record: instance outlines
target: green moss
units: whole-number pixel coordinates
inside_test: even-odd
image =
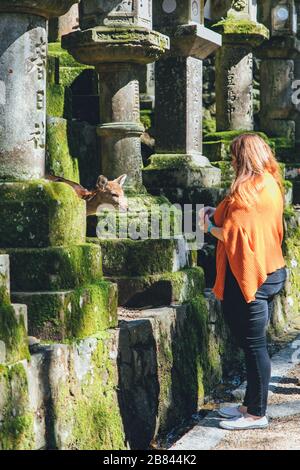
[[[102,266],[101,247],[94,244],[83,244],[69,247],[54,247],[34,249],[5,249],[6,253],[10,255],[11,287],[13,291],[50,291],[68,289],[72,289],[83,284],[89,283],[102,279]]]
[[[70,245],[85,242],[86,218],[85,201],[80,200],[73,189],[64,183],[54,183],[43,180],[22,183],[12,183],[0,184],[0,205],[1,215],[6,222],[0,225],[0,247],[6,248],[15,247],[40,247]]]
[[[10,303],[7,294],[4,294],[2,289],[2,301],[0,304],[0,340],[4,342],[6,349],[6,363],[12,363],[24,359],[29,359],[29,351],[27,341],[27,335],[25,327],[24,320],[22,316],[18,319],[17,318],[13,307]]]
[[[210,133],[205,136],[205,142],[223,142],[225,143],[230,142],[235,138],[243,134],[254,134],[258,135],[264,139],[267,143],[270,143],[270,141],[266,134],[262,132],[251,131],[247,130],[235,130],[231,131],[222,131]]]
[[[61,48],[61,44],[60,42],[56,42],[54,43],[49,43],[48,48],[48,56],[51,57],[55,57],[59,59],[60,66],[65,67],[84,67],[79,63],[73,58],[74,57],[70,54],[65,50]],[[91,67],[87,67],[85,68],[89,68]]]
[[[143,125],[144,125],[145,129],[146,130],[147,130],[154,126],[153,125],[152,120],[153,122],[153,112],[150,110],[141,110],[140,116],[140,120]]]
[[[203,122],[203,132],[204,136],[208,134],[216,132],[216,120],[214,119],[204,119]]]
[[[175,240],[165,240],[161,239],[157,240],[100,240],[97,238],[89,238],[88,241],[101,246],[103,257],[103,269],[105,275],[117,275],[140,276],[168,271],[172,271],[173,267],[173,253],[176,248]]]
[[[23,364],[19,363],[9,367],[1,366],[0,371],[1,424],[0,429],[0,450],[30,450],[34,448],[34,441],[33,416],[29,409],[28,383],[26,373]]]
[[[28,328],[30,334],[44,340],[59,341],[68,341],[87,337],[107,328],[112,328],[117,326],[117,288],[115,284],[103,280],[93,284],[83,286],[74,290],[54,292],[26,293],[15,293],[13,297],[14,301],[20,303],[26,303],[28,308]]]
[[[55,117],[63,117],[67,119],[72,119],[72,94],[70,89],[63,86],[57,84],[53,84],[49,83],[47,86],[47,115]]]
[[[71,302],[71,308],[67,311],[66,320],[66,327],[72,337],[77,338],[83,338],[105,329],[116,327],[118,322],[117,317],[117,310],[118,300],[116,286],[110,282],[102,281],[96,284],[83,287],[76,290]]]
[[[64,119],[50,119],[47,123],[47,169],[50,174],[54,174],[79,183],[79,168],[78,159],[72,157],[70,154],[68,142],[68,122]]]
[[[269,39],[269,30],[262,24],[258,23],[254,21],[243,19],[238,19],[230,16],[224,19],[213,25],[213,28],[219,31],[224,35],[240,35],[245,37],[245,40],[249,36],[257,36],[263,39]]]
[[[142,170],[145,171],[149,171],[154,169],[158,169],[162,170],[167,169],[182,169],[186,167],[187,165],[187,159],[182,155],[177,154],[179,155],[174,154],[166,155],[161,154],[159,155],[154,155],[150,156],[150,164]]]
[[[68,381],[63,380],[59,387],[59,393],[54,397],[53,410],[54,420],[63,435],[63,441],[57,435],[57,447],[66,450],[126,450],[125,435],[117,395],[117,388],[118,378],[114,367],[109,355],[109,348],[106,339],[100,339],[91,355],[91,361],[90,370],[79,383],[71,369]],[[65,428],[69,431],[63,434]]]

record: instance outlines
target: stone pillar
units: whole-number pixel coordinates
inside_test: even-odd
[[[137,190],[142,188],[142,161],[140,136],[144,130],[140,120],[139,89],[139,77],[141,66],[153,62],[159,58],[169,46],[169,41],[167,37],[152,30],[152,0],[144,0],[139,2],[127,1],[121,1],[108,2],[104,0],[83,0],[80,4],[80,25],[82,30],[62,37],[62,46],[70,52],[76,60],[85,64],[94,65],[99,75],[101,108],[101,123],[98,130],[101,137],[102,157],[101,165],[102,171],[108,178],[114,178],[125,172],[128,176],[125,183],[125,189]]]
[[[168,187],[213,186],[220,181],[219,171],[213,168],[206,157],[202,153],[202,60],[221,46],[221,37],[216,33],[204,27],[204,1],[193,1],[183,2],[154,0],[154,26],[171,37],[171,51],[163,58],[156,63],[155,70],[156,104],[156,147],[157,153],[151,157],[151,164],[144,171],[145,185],[153,188],[159,186]],[[159,172],[163,176],[159,182]]]
[[[297,25],[296,6],[294,0],[267,0],[261,3],[259,11],[261,21],[269,27],[271,35],[270,40],[259,48],[258,55],[261,59],[261,109],[260,113],[261,121],[261,128],[269,135],[275,137],[281,137],[285,139],[285,146],[293,146],[295,143],[295,106],[292,99],[292,94],[294,93],[293,82],[297,77],[295,73],[295,59],[299,58],[300,42],[296,37],[297,31]]]
[[[28,0],[21,1],[0,0],[0,29],[1,33],[0,50],[0,180],[11,181],[37,179],[44,176],[45,166],[45,132],[46,102],[45,98],[46,86],[47,32],[47,21],[49,17],[65,13],[75,1],[73,0],[36,1]]]
[[[53,42],[60,41],[62,36],[74,31],[79,28],[79,16],[78,3],[75,3],[66,14],[59,17],[50,19],[49,23],[49,27],[48,36],[49,42]]]
[[[253,111],[253,49],[259,45],[264,39],[268,38],[268,29],[263,25],[256,22],[256,1],[250,0],[244,1],[233,1],[225,19],[217,23],[217,30],[222,33],[223,44],[222,48],[218,50],[216,60],[216,109],[217,131],[238,130],[253,130],[254,126]]]

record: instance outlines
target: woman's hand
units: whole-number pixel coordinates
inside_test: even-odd
[[[204,209],[204,215],[208,215],[208,217],[212,217],[214,214],[216,210],[216,208],[209,206],[205,206]]]
[[[198,214],[199,216],[199,228],[205,232],[203,233],[207,233],[208,224],[209,222],[209,218],[215,213],[216,209],[212,207],[208,206],[205,207],[200,209]]]

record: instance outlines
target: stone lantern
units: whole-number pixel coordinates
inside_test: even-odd
[[[231,6],[227,13],[225,20],[220,21],[217,25],[217,30],[222,32],[223,44],[222,48],[217,52],[216,65],[216,109],[217,131],[238,130],[253,130],[254,125],[253,110],[253,49],[260,45],[263,40],[268,38],[268,31],[265,26],[257,22],[257,4],[256,0],[238,0],[231,2]]]
[[[202,65],[203,59],[216,50],[222,44],[220,35],[204,27],[204,2],[199,0],[191,0],[184,2],[173,0],[154,0],[154,27],[170,37],[171,48],[169,53],[156,63],[155,69],[156,109],[156,154],[152,156],[150,165],[144,169],[143,175],[146,186],[152,189],[176,188],[208,187],[219,184],[220,180],[219,170],[211,166],[209,161],[202,153]]]
[[[76,1],[72,0],[43,0],[39,1],[27,0],[0,0],[0,29],[1,33],[0,50],[0,180],[12,181],[36,179],[44,176],[45,162],[46,77],[47,43],[47,19],[66,13]]]
[[[296,5],[294,0],[267,0],[261,3],[259,10],[260,20],[269,27],[271,33],[270,40],[261,46],[258,51],[258,55],[261,60],[260,72],[261,76],[261,109],[260,113],[261,121],[261,129],[271,136],[278,137],[283,137],[285,140],[285,146],[293,147],[295,143],[295,132],[297,135],[296,140],[300,141],[300,127],[297,123],[299,114],[295,108],[292,97],[294,91],[293,84],[298,75],[296,71],[298,67],[300,50],[300,42],[297,36],[297,20]]]
[[[99,75],[101,120],[98,132],[101,137],[101,146],[102,150],[101,163],[102,171],[108,178],[114,178],[123,173],[127,173],[128,177],[125,184],[125,189],[137,190],[142,188],[142,162],[140,137],[144,130],[140,120],[139,87],[138,79],[141,67],[158,59],[170,45],[167,37],[151,29],[152,23],[152,0],[130,1],[82,0],[80,4],[80,25],[82,30],[70,34],[62,38],[62,47],[68,50],[77,61],[89,65],[94,65]]]

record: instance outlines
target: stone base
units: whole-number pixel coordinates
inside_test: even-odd
[[[161,274],[156,274],[145,276],[135,277],[125,276],[111,276],[105,278],[118,284],[119,296],[119,305],[135,308],[139,308],[147,306],[154,306],[169,305],[173,303],[182,303],[190,300],[196,295],[204,291],[204,276],[202,268],[198,267],[193,268],[188,268],[175,272],[170,273],[166,272]]]
[[[224,160],[231,161],[231,156],[230,147],[232,140],[240,135],[245,133],[250,134],[257,134],[269,143],[267,135],[262,132],[258,132],[241,129],[240,130],[226,131],[221,131],[210,133],[206,135],[203,144],[203,150],[205,154],[211,162],[216,162]]]
[[[174,188],[211,187],[216,186],[220,183],[221,174],[220,171],[212,167],[206,157],[195,157],[191,155],[173,154],[155,154],[150,157],[150,164],[143,169],[143,182],[147,188],[157,188],[161,187]]]
[[[6,222],[0,225],[0,248],[12,248],[21,247],[38,248],[50,246],[74,245],[85,241],[86,223],[86,202],[79,199],[74,190],[69,186],[63,183],[54,183],[44,180],[39,180],[34,182],[12,183],[0,183],[0,211],[2,220]]]
[[[169,38],[158,32],[146,28],[135,26],[130,28],[124,27],[118,27],[117,32],[115,27],[97,26],[97,27],[80,31],[76,31],[62,37],[62,47],[70,52],[77,61],[88,65],[92,65],[104,63],[114,63],[127,62],[144,64],[151,63],[160,58],[165,49],[169,49]]]
[[[189,189],[173,188],[151,188],[151,193],[155,195],[162,195],[168,198],[169,201],[174,204],[176,203],[181,205],[186,204],[194,204],[192,205],[200,204],[216,207],[219,203],[225,197],[227,189],[224,187],[219,186],[211,188],[193,188]]]
[[[77,338],[83,338],[113,327],[117,327],[117,286],[110,282],[103,281],[81,287],[74,290],[51,292],[12,292],[12,299],[16,302],[25,303],[28,308],[28,332],[30,336],[34,336],[45,341],[64,341]]]
[[[166,197],[162,196],[154,196],[146,192],[146,188],[144,194],[133,191],[125,192],[128,203],[128,211],[124,212],[111,210],[101,210],[98,216],[92,216],[88,217],[88,228],[87,232],[89,237],[97,237],[103,239],[116,239],[120,238],[125,239],[132,239],[133,235],[135,240],[153,238],[155,233],[156,238],[168,238],[182,234],[181,225],[175,223],[177,214],[180,217],[180,213],[177,208],[172,206]],[[167,223],[167,216],[171,223]],[[150,220],[154,221],[152,226]]]
[[[184,240],[166,239],[150,240],[106,240],[95,238],[88,238],[88,241],[101,247],[103,258],[102,266],[104,275],[109,276],[142,276],[166,272],[174,272],[187,266],[188,262],[188,254],[186,250],[186,245]]]
[[[26,291],[30,292],[39,291],[51,291],[73,289],[87,283],[91,283],[101,280],[102,276],[102,259],[100,246],[93,244],[84,244],[67,247],[32,248],[8,249],[4,251],[10,255],[11,279],[11,289],[14,291]]]

